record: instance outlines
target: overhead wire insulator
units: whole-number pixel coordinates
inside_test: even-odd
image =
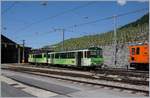
[[[43,6],[47,6],[48,5],[48,1],[44,1],[41,3]]]

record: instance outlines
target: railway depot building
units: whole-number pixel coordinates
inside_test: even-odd
[[[6,37],[3,35],[1,35],[1,63],[22,63],[23,55],[22,57],[23,53],[23,46],[18,44],[10,39]],[[24,47],[24,62],[28,62],[28,54],[31,49],[30,47]]]

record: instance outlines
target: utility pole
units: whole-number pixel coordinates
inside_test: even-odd
[[[22,56],[22,62],[23,64],[25,60],[24,53],[25,40],[21,40],[23,41],[23,45]]]
[[[116,57],[117,53],[117,33],[116,24],[116,20],[117,16],[115,14],[113,20],[114,18],[114,64],[116,67],[117,59]]]
[[[54,29],[55,31],[59,30],[57,31],[61,31],[62,35],[62,51],[64,51],[64,41],[65,37],[64,39],[65,34],[63,33],[65,33],[65,29],[64,28],[62,29]]]

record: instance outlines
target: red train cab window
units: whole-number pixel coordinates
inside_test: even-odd
[[[135,55],[135,48],[132,48],[132,55]]]
[[[140,49],[141,48],[137,47],[136,52],[137,55],[140,54]]]

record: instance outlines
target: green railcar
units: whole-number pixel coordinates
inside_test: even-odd
[[[95,66],[101,66],[103,63],[102,49],[100,48],[92,47],[94,48],[90,48],[81,50],[70,51],[58,52],[54,52],[48,53],[48,64],[58,64],[62,65],[75,66],[90,66],[88,67]]]
[[[38,54],[29,54],[29,58],[28,59],[29,63],[33,63],[37,64],[41,63],[46,64],[48,59],[47,56],[47,54],[45,53],[40,53]]]
[[[30,63],[34,63],[35,61],[34,54],[29,54],[28,61]]]
[[[53,64],[66,65],[70,66],[71,65],[76,65],[75,52],[70,52],[72,51],[68,52],[53,52],[48,54],[48,64]]]
[[[87,67],[98,66],[100,67],[103,63],[104,59],[103,61],[102,49],[101,48],[93,47],[91,48],[79,50],[69,51],[57,52],[41,53],[35,54],[37,53],[33,54],[29,54],[29,58],[28,59],[29,63],[35,63],[37,64],[42,63],[46,64],[59,65],[63,65],[79,67]]]

